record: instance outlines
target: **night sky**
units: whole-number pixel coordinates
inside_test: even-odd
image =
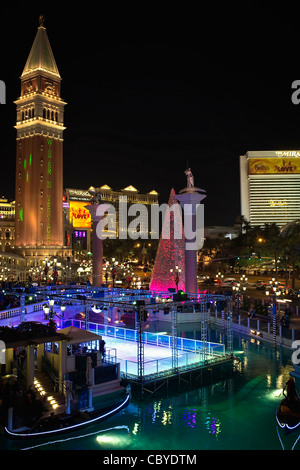
[[[20,78],[37,30],[39,13],[44,13],[47,33],[62,79],[62,97],[68,104],[65,108],[64,161],[64,187],[85,188],[107,184],[117,191],[132,183],[140,192],[158,190],[160,203],[167,202],[172,186],[177,192],[186,185],[184,171],[188,161],[195,178],[195,185],[208,191],[205,201],[205,225],[232,225],[240,212],[239,156],[249,150],[300,150],[300,106],[293,105],[291,83],[300,78],[297,48],[298,40],[296,18],[285,22],[279,10],[280,25],[251,7],[252,19],[246,10],[232,12],[213,7],[209,13],[186,8],[165,10],[153,3],[119,11],[117,4],[111,4],[110,9],[94,8],[83,10],[77,7],[61,13],[57,4],[42,10],[30,6],[14,8],[6,7],[0,21],[7,26],[1,30],[1,68],[0,79],[6,82],[7,104],[0,106],[1,133],[0,152],[1,163],[0,193],[14,200],[15,170],[16,105],[12,102],[20,96]]]

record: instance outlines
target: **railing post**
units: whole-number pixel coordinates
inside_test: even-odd
[[[8,423],[7,427],[9,431],[12,431],[13,429],[13,407],[9,407],[11,408],[8,408],[8,418],[7,416]]]
[[[66,380],[65,383],[66,401],[66,414],[70,414],[71,412],[71,398],[72,392],[71,394],[72,386],[72,382],[68,380]]]

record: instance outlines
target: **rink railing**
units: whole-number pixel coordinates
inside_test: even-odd
[[[177,337],[177,350],[178,354],[177,365],[178,369],[190,370],[197,367],[202,364],[221,360],[226,357],[224,344],[209,342],[204,342],[199,340]],[[113,338],[137,343],[137,331],[116,326],[93,323],[88,322],[88,330],[96,334]],[[151,360],[145,358],[143,366],[144,376],[151,377],[159,377],[163,375],[171,375],[173,368],[172,355]],[[120,363],[120,372],[122,377],[129,377],[134,378],[138,376],[138,361],[120,358],[115,356],[115,348],[113,348],[113,355],[108,347],[105,362]],[[173,339],[171,335],[159,333],[143,332],[144,344],[164,348],[172,349]],[[80,328],[85,328],[85,321],[71,319],[63,322],[62,327],[72,326]]]
[[[225,344],[210,342],[205,342],[198,340],[180,337],[177,337],[177,349],[183,351],[194,353],[201,353],[205,346],[206,353],[210,356],[225,356]],[[88,322],[88,330],[98,335],[111,337],[128,341],[137,342],[138,340],[138,332],[135,330],[114,326]],[[163,333],[155,333],[144,331],[143,336],[144,344],[147,344],[172,349],[172,343],[173,339],[170,335]],[[70,319],[63,322],[63,328],[71,325],[75,327],[82,328],[86,327],[84,321],[78,320]]]

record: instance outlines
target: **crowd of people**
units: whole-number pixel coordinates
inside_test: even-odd
[[[24,426],[31,427],[42,416],[43,412],[47,410],[46,403],[46,399],[37,395],[35,391],[30,387],[25,394],[15,378],[14,380],[10,379],[0,379],[0,401],[1,419],[5,424],[7,421],[8,411],[11,406],[14,410],[15,427]]]
[[[1,296],[0,299],[0,311],[12,308],[16,308],[20,306],[20,302],[18,298],[14,296]]]

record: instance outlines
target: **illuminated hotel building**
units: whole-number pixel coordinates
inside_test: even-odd
[[[64,107],[66,103],[62,100],[60,90],[61,78],[53,54],[43,22],[43,18],[40,18],[40,23],[30,52],[21,77],[21,95],[15,102],[17,108],[16,131],[17,129],[16,146],[15,222],[15,245],[21,255],[28,257],[63,256],[67,254],[64,249],[62,197],[63,199],[63,144],[64,118]]]
[[[0,199],[0,219],[5,219],[9,218],[10,219],[14,219],[15,215],[15,201],[11,202],[7,202],[9,201],[5,198],[3,197],[1,198]]]
[[[15,202],[8,202],[7,198],[2,197],[0,200],[0,251],[3,252],[9,247],[9,249],[13,249],[15,242]]]
[[[89,191],[81,189],[73,189],[67,188],[65,192],[63,205],[66,216],[70,223],[73,229],[72,239],[72,244],[79,242],[85,250],[91,251],[91,217],[85,206],[90,203],[91,197]],[[103,203],[111,204],[115,209],[116,215],[116,232],[113,233],[117,238],[119,235],[119,198],[126,196],[128,210],[134,204],[144,204],[147,208],[147,217],[142,215],[140,221],[141,221],[139,229],[142,237],[143,233],[148,236],[148,230],[151,230],[150,215],[150,208],[152,204],[158,204],[158,194],[154,189],[145,195],[141,193],[134,187],[130,185],[119,191],[114,190],[106,184],[100,187],[101,201]],[[128,216],[127,222],[129,225],[131,219],[136,218]]]
[[[249,221],[251,225],[260,226],[267,224],[275,223],[281,227],[288,223],[300,219],[300,151],[250,151],[240,157],[240,179],[241,201],[241,214]]]

